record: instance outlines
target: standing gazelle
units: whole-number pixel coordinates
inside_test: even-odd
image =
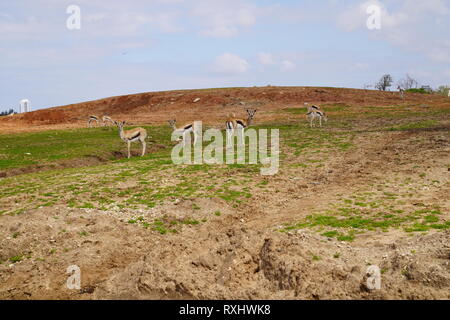
[[[124,131],[123,127],[125,123],[125,121],[115,121],[114,123],[118,126],[120,138],[125,142],[127,143],[128,151],[128,158],[130,158],[131,157],[130,152],[130,148],[131,142],[134,142],[139,140],[141,143],[143,148],[142,152],[142,156],[144,156],[146,151],[146,145],[147,131],[143,128],[137,128],[125,131]]]
[[[194,129],[194,124],[192,123],[188,123],[178,128],[177,128],[176,124],[176,120],[168,120],[169,126],[176,132],[182,134],[183,138],[183,146],[186,142],[186,136],[193,132],[194,136],[194,145],[196,144],[197,140],[197,134]],[[179,141],[182,139],[180,138],[178,141]]]
[[[248,116],[247,120],[242,119],[234,118],[234,114],[226,120],[227,142],[229,147],[230,145],[231,147],[231,140],[233,136],[234,132],[234,131],[239,129],[241,134],[241,143],[245,145],[244,138],[244,130],[250,126],[257,110],[255,109],[247,109],[246,111],[248,115]]]
[[[320,111],[320,107],[315,105],[309,105],[309,103],[304,103],[304,104],[307,109],[307,111],[308,113],[312,111]]]
[[[399,92],[401,99],[404,99],[404,94],[405,90],[401,87],[399,86],[396,88],[400,91]]]
[[[322,127],[322,118],[326,123],[328,119],[326,115],[323,111],[316,109],[312,109],[308,111],[307,116],[310,122],[310,126],[311,128],[316,125],[314,125],[314,120],[317,119],[319,120],[320,127]]]
[[[98,126],[99,122],[99,118],[98,117],[94,115],[90,115],[89,118],[88,123],[88,127],[91,128],[92,126],[91,122],[92,124],[92,122],[96,122]]]

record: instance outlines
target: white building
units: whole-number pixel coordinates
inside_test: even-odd
[[[29,100],[28,99],[24,99],[20,101],[20,113],[30,112],[31,110],[31,105]]]

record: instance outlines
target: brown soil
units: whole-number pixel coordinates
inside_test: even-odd
[[[228,114],[233,113],[245,115],[245,108],[256,108],[260,111],[258,115],[258,121],[262,122],[285,119],[285,115],[275,112],[282,109],[293,107],[303,107],[304,102],[320,104],[340,104],[363,107],[368,106],[402,106],[415,107],[424,110],[431,105],[435,108],[447,108],[448,99],[438,95],[427,95],[425,105],[423,94],[407,94],[405,100],[401,100],[397,92],[383,92],[368,90],[333,88],[293,87],[269,87],[213,89],[197,90],[186,90],[144,93],[107,98],[83,103],[45,109],[13,116],[0,118],[0,133],[7,133],[56,129],[77,128],[86,126],[89,115],[96,115],[100,117],[107,114],[114,119],[125,120],[130,124],[167,124],[168,119],[175,119],[179,122],[198,120],[214,125],[219,124],[223,127],[223,120]],[[201,98],[198,102],[194,102],[197,98]]]

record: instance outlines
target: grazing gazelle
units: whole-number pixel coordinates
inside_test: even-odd
[[[125,123],[125,121],[114,121],[114,123],[118,126],[120,138],[125,142],[127,143],[128,151],[128,158],[130,158],[131,157],[130,152],[130,148],[131,142],[134,142],[139,140],[141,143],[143,148],[142,152],[142,156],[144,156],[146,151],[146,145],[147,131],[143,128],[137,128],[125,131],[124,131],[123,127]]]
[[[196,144],[197,140],[197,134],[194,129],[194,124],[192,123],[188,123],[178,128],[177,128],[176,124],[176,120],[168,120],[169,125],[174,131],[179,133],[182,134],[183,138],[183,146],[186,142],[186,136],[193,132],[194,136],[194,145]],[[180,138],[178,141],[179,141],[182,139]]]
[[[314,125],[314,120],[317,119],[319,120],[320,127],[322,127],[322,119],[326,122],[328,121],[326,114],[322,111],[318,109],[311,109],[309,110],[308,111],[307,116],[310,122],[310,126],[311,128],[316,125]]]
[[[105,114],[102,118],[103,126],[106,126],[108,122],[114,125],[115,124],[114,120],[110,117],[106,115]]]
[[[239,129],[241,134],[241,143],[244,144],[244,130],[250,126],[257,110],[255,109],[247,109],[246,111],[248,115],[248,116],[247,120],[235,118],[233,113],[226,121],[226,125],[227,139],[228,146],[231,146],[231,140],[233,136],[234,132],[234,131]]]
[[[90,128],[92,127],[91,123],[94,122],[96,122],[98,126],[99,122],[99,118],[98,117],[94,115],[90,115],[89,118],[88,123],[88,127]]]

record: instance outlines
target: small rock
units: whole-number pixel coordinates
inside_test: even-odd
[[[200,98],[196,98],[192,101],[195,103],[199,102],[201,99]]]

